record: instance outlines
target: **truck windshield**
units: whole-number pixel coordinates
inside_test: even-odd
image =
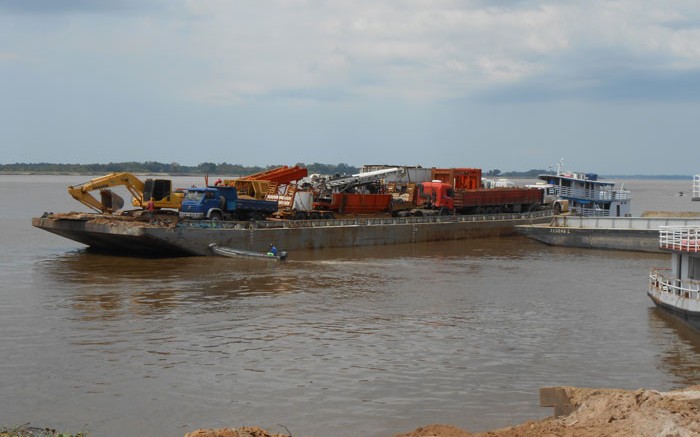
[[[186,195],[186,200],[196,201],[200,201],[204,196],[204,192],[200,191],[188,191]]]

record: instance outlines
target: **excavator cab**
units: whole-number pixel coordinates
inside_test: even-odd
[[[144,185],[144,190],[143,199],[146,200],[152,198],[157,201],[168,200],[171,194],[172,188],[172,184],[171,180],[163,179],[149,179],[151,178],[145,180]]]

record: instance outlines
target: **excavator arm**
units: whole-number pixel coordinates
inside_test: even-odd
[[[68,187],[68,191],[71,196],[93,210],[104,213],[112,213],[122,206],[116,207],[103,200],[99,200],[90,193],[98,189],[101,193],[117,186],[124,186],[140,204],[143,202],[143,195],[145,187],[145,183],[131,173],[116,172],[111,174],[96,178],[82,184]]]

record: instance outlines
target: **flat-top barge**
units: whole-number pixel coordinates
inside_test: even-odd
[[[516,230],[523,235],[549,245],[585,248],[623,250],[649,252],[662,252],[658,244],[658,233],[661,226],[681,226],[700,225],[700,216],[688,215],[683,216],[679,213],[675,216],[623,217],[587,217],[567,215],[557,215],[548,223],[529,224],[516,226]]]
[[[452,215],[421,217],[361,217],[311,220],[222,221],[196,220],[178,220],[175,216],[155,217],[152,221],[141,218],[86,213],[46,214],[32,219],[33,226],[100,250],[135,255],[182,256],[195,255],[205,256],[212,255],[210,244],[257,252],[263,250],[272,242],[279,248],[287,251],[296,250],[425,242],[506,236],[515,235],[515,225],[548,222],[552,219],[550,210],[509,214],[469,215]]]

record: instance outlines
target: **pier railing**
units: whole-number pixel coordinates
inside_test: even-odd
[[[693,183],[693,187],[692,200],[695,201],[700,201],[700,174],[698,174],[694,176]]]
[[[700,226],[689,227],[685,226],[660,226],[659,235],[659,247],[664,249],[687,252],[700,252]]]
[[[665,268],[651,268],[649,276],[649,289],[670,294],[679,297],[689,299],[700,300],[700,281],[687,279],[683,280],[671,277],[667,274],[672,270]]]

